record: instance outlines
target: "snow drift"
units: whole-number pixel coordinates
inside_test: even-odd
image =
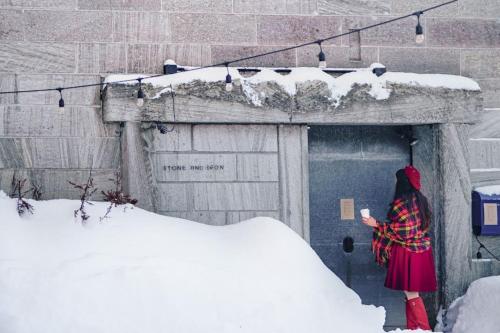
[[[446,333],[450,332],[457,333],[473,333],[477,332],[486,333],[496,333],[500,332],[500,319],[498,306],[500,303],[500,276],[493,276],[479,279],[471,283],[465,295],[458,298],[451,304],[446,314],[445,318],[438,318],[439,323],[436,328]]]
[[[361,299],[324,265],[308,244],[281,222],[268,218],[257,218],[234,225],[219,227],[209,226],[185,220],[158,215],[130,206],[114,207],[109,218],[99,222],[99,216],[104,215],[107,204],[97,202],[86,209],[92,218],[84,225],[74,220],[73,213],[80,202],[68,200],[32,201],[36,214],[19,217],[16,211],[16,201],[0,193],[0,333],[49,333],[204,332],[210,333],[235,332],[332,332],[381,333],[385,315],[384,308],[361,304]]]

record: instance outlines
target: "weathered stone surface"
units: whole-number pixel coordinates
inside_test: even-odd
[[[309,175],[308,170],[308,149],[307,130],[306,126],[290,126],[282,125],[278,127],[279,131],[279,164],[280,170],[279,175],[280,179],[279,183],[280,213],[280,220],[282,221],[307,241],[310,239],[309,212],[309,199],[308,195],[309,191],[308,180]]]
[[[194,187],[194,206],[195,210],[272,210],[278,210],[279,204],[278,183],[269,182],[263,183],[194,183],[190,184]]]
[[[194,211],[194,183],[162,183],[157,185],[158,190],[157,193],[158,193],[157,206],[159,211],[169,212],[172,211],[180,212],[184,211],[185,212]]]
[[[127,51],[127,69],[128,73],[163,73],[163,64],[167,57],[167,46],[158,44],[129,44]]]
[[[226,224],[233,224],[250,219],[256,217],[270,217],[279,220],[279,212],[275,211],[242,211],[240,212],[228,212],[226,213],[227,217],[226,218]]]
[[[416,0],[410,1],[392,0],[391,9],[392,14],[410,14],[416,11],[435,6],[444,3],[440,0]],[[457,3],[452,3],[450,4],[425,13],[425,17],[440,16],[450,16],[454,17],[458,16],[458,7]],[[461,2],[462,0],[458,1]]]
[[[471,157],[471,169],[477,169],[500,168],[500,139],[474,139],[470,141]]]
[[[266,15],[258,17],[257,28],[257,33],[258,43],[263,45],[297,44],[299,43],[313,41],[317,39],[341,33],[341,18],[330,16],[293,16],[271,15]],[[340,45],[340,39],[326,42],[323,44],[331,44]]]
[[[172,42],[200,43],[208,43],[231,44],[237,43],[246,44],[252,44],[256,42],[256,25],[255,16],[247,15],[202,14],[171,14],[170,18],[172,33]]]
[[[0,138],[0,168],[45,168],[50,169],[57,168],[90,169],[115,169],[119,167],[120,143],[118,139],[114,138]]]
[[[305,15],[310,14],[314,15],[316,13],[317,7],[316,1],[312,0],[234,0],[234,13],[241,13],[264,14],[301,14]]]
[[[442,240],[443,247],[440,255],[445,258],[443,266],[444,298],[442,304],[446,307],[455,299],[464,293],[471,279],[471,270],[470,266],[471,256],[470,246],[472,230],[470,221],[471,215],[471,187],[469,171],[468,125],[443,124],[439,129],[439,140],[440,164],[439,169],[442,174],[440,189],[441,198]]]
[[[483,98],[483,102],[484,108],[500,108],[500,78],[496,78],[494,79],[484,79],[476,80],[481,88]],[[500,128],[500,123],[496,125]]]
[[[500,50],[495,50],[461,50],[461,67],[462,75],[479,79],[488,78],[500,78]],[[499,36],[498,37],[500,40],[500,31],[498,31]]]
[[[131,44],[128,48],[128,73],[163,73],[163,65],[166,59],[172,59],[181,65],[192,66],[202,66],[210,64],[211,51],[209,45],[193,44],[173,44],[163,45],[157,44]]]
[[[148,12],[115,12],[113,15],[113,42],[142,42],[157,43],[169,41],[170,31],[168,15],[166,13]]]
[[[56,11],[34,10],[29,10],[25,12],[25,30],[26,40],[34,41],[85,42],[112,41],[112,13],[108,12],[82,11]]]
[[[12,91],[16,90],[16,75],[12,74],[3,74],[1,75],[0,76],[0,91]],[[0,97],[0,104],[13,104],[16,102],[17,98],[20,95],[12,94],[1,94]]]
[[[162,0],[162,7],[164,11],[171,12],[198,13],[214,13],[218,14],[225,13],[232,13],[233,5],[233,0],[218,0],[214,1],[198,0]]]
[[[496,0],[483,0],[479,1],[475,0],[459,0],[458,3],[459,12],[459,16],[468,17],[487,18],[493,18],[497,19],[500,15],[500,2]]]
[[[127,71],[126,58],[127,49],[125,44],[113,43],[80,43],[78,46],[77,62],[78,60],[78,73],[123,73]]]
[[[75,69],[75,44],[45,43],[19,42],[11,42],[13,43],[3,44],[0,48],[0,71],[11,73],[27,72],[46,73],[72,73]]]
[[[328,46],[323,46],[322,48],[325,54],[327,65],[328,67],[347,68],[364,68],[368,67],[373,63],[378,62],[378,49],[373,47],[361,47],[361,60],[350,60],[351,50],[349,47]],[[316,45],[301,48],[297,50],[297,66],[318,66],[318,59],[319,47]],[[389,67],[391,71],[393,69]]]
[[[480,113],[481,117],[480,121],[476,124],[472,126],[470,134],[472,138],[500,138],[500,109],[496,109],[494,110],[485,110]]]
[[[90,175],[90,170],[72,170],[28,169],[0,169],[0,189],[8,194],[12,191],[11,183],[14,176],[18,179],[27,179],[25,187],[26,190],[35,185],[41,188],[42,194],[41,200],[60,199],[79,199],[81,194],[78,190],[73,187],[68,181],[76,183],[85,183]],[[94,184],[99,190],[92,196],[91,200],[103,200],[104,197],[101,192],[116,188],[111,180],[115,178],[115,174],[117,170],[92,170],[92,177],[94,180]],[[26,196],[31,198],[31,193],[27,193]]]
[[[285,90],[273,82],[259,84],[256,88],[272,98],[267,98],[262,101],[262,106],[255,107],[243,92],[241,87],[237,86],[229,93],[225,91],[223,82],[208,83],[196,81],[190,84],[176,86],[176,109],[183,112],[177,112],[176,121],[190,123],[249,123],[274,124],[278,123],[309,124],[379,124],[386,123],[399,124],[472,123],[478,120],[482,102],[479,91],[452,90],[441,88],[431,88],[394,84],[390,84],[392,92],[388,100],[376,100],[368,94],[368,85],[356,86],[340,100],[340,105],[336,106],[326,97],[330,94],[325,83],[318,81],[308,82],[297,85],[297,92],[294,97],[290,97]],[[159,98],[146,100],[144,108],[139,109],[136,105],[137,86],[107,85],[104,103],[104,121],[172,121],[172,106],[166,93]],[[148,94],[155,95],[159,91],[155,90]]]
[[[189,66],[205,66],[211,64],[211,49],[209,45],[201,44],[168,44],[166,50],[165,59],[172,59],[180,65]]]
[[[411,18],[398,21],[370,29],[361,32],[361,45],[366,46],[418,46],[415,42],[415,31],[413,27],[408,27],[411,26],[416,25],[416,21]],[[346,33],[351,29],[355,29],[372,25],[392,18],[394,17],[384,17],[351,16],[343,18],[342,29],[342,33]],[[342,39],[342,45],[349,46],[349,36],[344,36]]]
[[[153,170],[155,170],[157,181],[187,181],[191,182],[200,181],[237,181],[236,162],[236,154],[188,154],[166,153],[155,153],[153,159]]]
[[[23,40],[24,36],[23,13],[19,10],[0,10],[0,41],[19,41]]]
[[[474,187],[494,185],[500,185],[500,170],[498,169],[483,169],[485,170],[472,169],[471,172],[471,180]],[[487,171],[490,170],[492,171]]]
[[[386,66],[391,71],[411,72],[420,73],[430,73],[451,74],[460,75],[460,51],[456,49],[441,49],[419,48],[380,48],[380,62]],[[411,62],[407,60],[411,58]]]
[[[17,7],[22,8],[31,8],[64,9],[75,9],[77,8],[76,4],[78,0],[0,0],[0,7],[7,8],[13,8]]]
[[[122,184],[125,191],[135,198],[140,198],[138,206],[147,210],[156,212],[158,208],[159,195],[156,191],[150,156],[146,153],[151,144],[150,139],[145,133],[140,123],[125,123],[121,137],[121,144],[117,149],[121,159]]]
[[[85,84],[97,84],[101,82],[100,76],[92,75],[71,75],[67,74],[61,75],[52,75],[50,74],[42,75],[21,74],[17,76],[17,89],[22,90],[43,89],[48,87],[52,88]],[[69,89],[63,91],[63,96],[66,106],[76,105],[89,106],[100,106],[100,86],[89,87],[77,89]],[[49,91],[47,92],[39,92],[20,94],[17,98],[17,104],[25,104],[30,105],[47,104],[56,107],[60,98],[58,91]]]
[[[228,60],[241,58],[256,54],[269,52],[280,48],[280,46],[246,46],[224,45],[213,45],[211,48],[212,64],[222,63]],[[269,67],[294,67],[296,64],[296,50],[290,50],[288,51],[238,62],[233,63],[234,66],[245,66],[252,67],[250,66]]]
[[[145,11],[157,11],[161,10],[161,0],[109,0],[105,1],[97,0],[78,0],[78,8],[81,9],[106,10],[122,10]]]
[[[480,47],[489,48],[500,47],[500,22],[494,19],[486,20],[480,20],[460,18],[461,19],[449,18],[426,18],[426,46],[433,46],[466,47]]]
[[[0,135],[12,137],[36,137],[40,136],[47,137],[114,137],[119,135],[119,128],[117,124],[104,124],[102,121],[102,116],[100,108],[83,107],[66,107],[64,112],[60,112],[58,107],[54,105],[52,106],[10,106],[0,107],[0,114],[4,114],[0,123]]]
[[[277,154],[256,154],[251,153],[247,154],[237,154],[237,179],[240,181],[278,181],[278,158]]]
[[[152,151],[159,152],[168,152],[191,151],[191,129],[192,125],[188,124],[176,124],[173,130],[166,134],[162,134],[158,131],[153,130],[152,133],[153,137],[152,142]]]
[[[193,221],[199,222],[205,224],[216,226],[221,226],[226,224],[226,213],[224,212],[198,211],[196,212],[180,212],[162,211],[161,214],[169,216],[176,217]]]
[[[381,15],[390,13],[391,5],[391,0],[377,0],[373,1],[359,0],[318,0],[318,11],[320,15],[360,15],[364,14],[369,15]]]
[[[276,126],[248,125],[193,125],[193,151],[213,151],[217,152],[221,151],[248,152],[273,152],[277,151],[277,133]]]

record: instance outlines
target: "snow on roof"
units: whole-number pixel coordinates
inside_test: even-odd
[[[482,194],[487,195],[500,195],[500,185],[493,185],[489,186],[485,186],[476,188],[475,191]]]
[[[479,85],[471,79],[461,76],[441,74],[422,74],[398,72],[388,72],[379,77],[372,73],[371,69],[359,69],[335,78],[318,68],[312,67],[304,67],[290,68],[290,73],[284,75],[267,68],[259,68],[260,72],[250,77],[243,77],[236,68],[229,67],[229,72],[233,80],[241,83],[245,95],[256,105],[261,105],[262,92],[258,92],[255,88],[259,83],[268,82],[276,82],[289,96],[294,96],[297,91],[297,84],[309,81],[318,81],[326,83],[331,92],[330,99],[337,104],[341,97],[346,96],[355,84],[372,86],[368,93],[374,98],[380,100],[389,98],[392,90],[389,84],[400,84],[417,87],[440,88],[460,90],[480,91]],[[224,82],[228,70],[224,67],[213,67],[179,72],[174,75],[168,75],[144,80],[143,84],[150,84],[154,87],[167,87],[190,83],[198,80],[204,82]],[[147,75],[131,75],[111,75],[105,78],[105,82],[134,79]],[[160,97],[162,93],[169,92],[168,88],[156,94],[155,98]],[[137,81],[130,81],[125,84],[137,84]]]

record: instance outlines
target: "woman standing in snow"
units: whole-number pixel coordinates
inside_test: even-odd
[[[372,248],[376,255],[377,263],[388,267],[385,283],[385,287],[392,289],[404,291],[406,298],[406,317],[408,329],[431,329],[429,324],[425,306],[418,292],[432,292],[436,290],[436,277],[429,233],[431,218],[431,211],[427,199],[420,191],[420,175],[417,169],[412,166],[408,166],[396,172],[397,181],[394,199],[390,206],[386,222],[380,222],[372,217],[362,218],[363,223],[374,228]]]

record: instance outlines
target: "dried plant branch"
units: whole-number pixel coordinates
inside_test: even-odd
[[[93,205],[90,201],[91,196],[98,190],[93,183],[92,172],[90,172],[87,182],[83,184],[79,184],[69,181],[68,182],[81,192],[80,197],[80,201],[81,203],[79,208],[74,211],[75,218],[80,216],[82,224],[85,224],[90,217],[85,209],[85,204]]]
[[[107,218],[113,207],[116,207],[120,205],[129,204],[135,205],[138,201],[137,199],[131,198],[129,194],[124,194],[121,181],[121,173],[116,171],[115,175],[115,179],[108,179],[115,184],[115,189],[108,191],[100,191],[104,195],[105,201],[111,202],[107,209],[107,210],[104,216],[99,218],[101,221]]]

